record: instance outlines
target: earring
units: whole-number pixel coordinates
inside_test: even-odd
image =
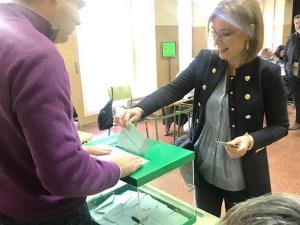
[[[246,43],[246,50],[249,50],[249,40],[247,40]]]

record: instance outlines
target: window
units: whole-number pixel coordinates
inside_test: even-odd
[[[154,0],[147,0],[143,1],[135,0],[98,0],[96,1],[89,1],[81,11],[81,26],[78,27],[77,32],[79,58],[81,71],[81,78],[83,89],[84,106],[86,115],[91,115],[99,112],[100,108],[104,106],[108,99],[107,89],[111,86],[124,85],[131,85],[134,97],[144,96],[152,91],[156,88],[156,62],[155,37]]]

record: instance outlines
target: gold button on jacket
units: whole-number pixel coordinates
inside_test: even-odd
[[[246,99],[244,100],[250,100],[251,96],[250,94],[245,94],[244,98]]]
[[[246,114],[245,119],[251,119],[252,118],[251,115],[247,115]]]
[[[251,78],[251,76],[250,75],[246,75],[244,78],[246,82],[249,82]]]

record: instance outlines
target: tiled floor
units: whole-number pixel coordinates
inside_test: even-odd
[[[272,189],[274,193],[289,193],[300,194],[300,129],[295,131],[290,131],[288,136],[274,143],[268,147],[268,154],[270,170]],[[187,202],[192,203],[194,202],[192,195],[185,193],[187,192],[183,181],[178,170],[176,170],[150,183],[154,186],[166,191],[171,194],[180,198]],[[99,132],[95,123],[84,127],[84,131],[90,132],[96,135],[105,136],[107,135],[107,131]],[[171,129],[171,135],[167,136],[164,136],[164,128],[162,124],[159,127],[159,139],[168,143],[173,143],[172,128]],[[291,125],[294,122],[295,114],[293,107],[288,107],[289,117]],[[155,139],[154,124],[149,123],[149,128],[150,138]],[[145,127],[143,122],[138,124],[138,128],[145,134]],[[118,127],[113,127],[112,132],[117,132],[121,129]]]
[[[268,153],[269,163],[270,167],[271,181],[273,192],[282,193],[282,192],[300,194],[300,145],[300,129],[295,131],[289,131],[288,136],[272,144],[268,149]],[[293,107],[288,107],[288,111],[289,115],[290,123],[293,124],[295,119],[295,111]]]

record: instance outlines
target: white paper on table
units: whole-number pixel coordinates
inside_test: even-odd
[[[118,137],[118,142],[121,147],[128,151],[129,151],[140,154],[144,154],[147,149],[147,140],[145,136],[141,133],[138,130],[132,123],[129,123],[128,129],[124,128],[123,127]]]
[[[134,156],[139,158],[142,159],[142,163],[143,165],[148,162],[150,161],[148,160],[143,158],[128,152],[116,146],[104,145],[98,145],[96,146],[104,149],[111,150],[111,153],[106,155],[95,156],[96,159],[107,161],[111,161],[111,159],[112,155],[117,154],[127,156]]]

